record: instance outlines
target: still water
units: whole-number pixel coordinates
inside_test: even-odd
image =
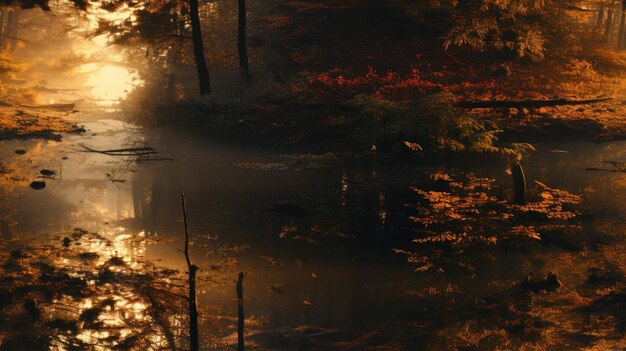
[[[209,278],[200,293],[200,303],[227,314],[235,309],[233,280],[239,271],[246,271],[246,312],[266,329],[305,324],[358,333],[378,327],[382,320],[396,316],[419,295],[432,289],[477,285],[478,280],[414,272],[403,256],[392,253],[394,248],[411,248],[411,235],[402,206],[414,200],[409,187],[421,185],[434,171],[455,174],[470,172],[495,178],[502,187],[510,187],[510,178],[503,163],[466,165],[460,168],[399,166],[377,161],[375,157],[350,162],[302,155],[284,155],[244,148],[187,135],[179,131],[159,129],[145,130],[121,120],[99,115],[79,114],[77,118],[88,131],[83,135],[65,135],[62,142],[34,140],[1,142],[0,154],[4,167],[12,169],[3,182],[2,212],[8,227],[4,236],[16,235],[26,240],[46,234],[69,232],[76,228],[98,233],[117,242],[115,252],[130,261],[148,260],[169,268],[185,270],[181,238],[180,190],[186,193],[190,226],[193,238],[192,257]],[[540,145],[524,162],[527,178],[583,196],[583,206],[594,218],[583,223],[586,236],[609,234],[615,236],[626,234],[626,175],[603,161],[625,161],[626,142],[604,144],[580,143],[565,145]],[[483,270],[479,280],[519,281],[528,272],[524,262],[529,261],[534,268],[559,262],[562,248],[547,247],[521,258],[511,258]],[[112,156],[87,151],[147,147],[153,147],[159,154],[140,158]],[[552,267],[566,284],[578,284],[584,277],[564,265]],[[46,189],[34,190],[29,187],[30,182],[41,178],[41,169],[53,170],[57,175],[45,179]],[[483,295],[489,291],[458,289],[459,298]],[[601,251],[586,255],[591,260],[606,260]],[[140,241],[123,241],[130,237],[148,238]],[[22,156],[13,152],[19,149],[27,151]]]

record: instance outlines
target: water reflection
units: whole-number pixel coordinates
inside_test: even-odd
[[[401,257],[393,254],[391,249],[409,243],[412,237],[404,204],[415,201],[409,188],[426,182],[433,169],[387,167],[379,164],[373,176],[371,165],[363,164],[317,169],[263,168],[240,168],[238,164],[280,164],[285,158],[192,138],[173,131],[155,130],[139,135],[132,125],[110,120],[99,120],[87,125],[94,135],[68,137],[66,144],[47,144],[43,147],[31,142],[17,142],[9,148],[26,148],[34,160],[24,165],[26,178],[44,164],[62,164],[63,176],[38,193],[17,182],[15,215],[18,232],[34,236],[68,226],[76,226],[109,238],[107,244],[86,242],[86,250],[103,253],[94,264],[105,265],[108,257],[121,257],[126,266],[138,270],[141,261],[148,260],[169,268],[182,269],[179,192],[182,187],[188,195],[190,225],[194,236],[193,254],[204,275],[200,298],[203,306],[211,306],[211,314],[234,315],[232,280],[241,269],[249,272],[246,288],[246,309],[266,330],[304,324],[345,331],[363,331],[375,327],[382,317],[398,314],[418,294],[428,299],[454,299],[458,302],[494,288],[473,279],[451,282],[435,275],[416,275]],[[613,231],[624,234],[626,174],[621,173],[584,171],[589,167],[598,167],[604,160],[624,160],[624,143],[604,144],[581,144],[558,146],[568,152],[553,153],[550,146],[539,146],[539,152],[524,162],[528,178],[584,195],[584,204],[597,218],[585,224],[586,233]],[[541,267],[564,258],[563,253],[547,248],[540,262],[508,257],[505,265],[493,264],[482,268],[480,280],[510,282],[521,279],[531,265]],[[96,149],[122,148],[139,142],[154,147],[163,155],[175,161],[139,163],[135,159],[80,152],[79,144],[87,144]],[[146,308],[146,302],[134,301],[119,291],[112,310],[139,323]],[[490,176],[506,187],[511,182],[502,164],[489,167],[464,167],[482,176]],[[267,211],[271,204],[292,202],[298,211]],[[564,282],[573,284],[580,276],[558,271]],[[92,300],[79,308],[83,312],[103,302]],[[104,335],[87,334],[80,336],[84,342]],[[105,313],[103,323],[118,323],[114,317]],[[227,337],[231,332],[227,329],[215,338]],[[164,339],[152,339],[153,344],[162,344]],[[452,173],[464,170],[442,168]]]

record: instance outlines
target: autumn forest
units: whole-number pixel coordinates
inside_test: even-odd
[[[587,0],[0,0],[0,351],[217,350],[371,351],[626,350],[626,1]]]

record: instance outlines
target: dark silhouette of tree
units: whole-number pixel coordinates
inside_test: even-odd
[[[247,25],[246,16],[247,16],[246,9],[246,5],[245,0],[238,0],[238,50],[239,56],[240,68],[244,77],[248,82],[251,80],[251,76],[249,72],[249,67],[248,52],[246,38],[246,29]]]
[[[199,12],[198,0],[189,0],[189,12],[192,28],[192,35],[194,54],[195,61],[198,74],[200,93],[203,96],[207,95],[211,92],[209,72],[206,63],[204,52],[204,50]]]

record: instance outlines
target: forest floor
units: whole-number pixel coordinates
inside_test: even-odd
[[[84,129],[71,122],[67,112],[56,111],[50,108],[15,106],[2,106],[0,109],[0,140],[16,139],[39,138],[50,140],[61,140],[63,133],[81,133],[85,131]]]

